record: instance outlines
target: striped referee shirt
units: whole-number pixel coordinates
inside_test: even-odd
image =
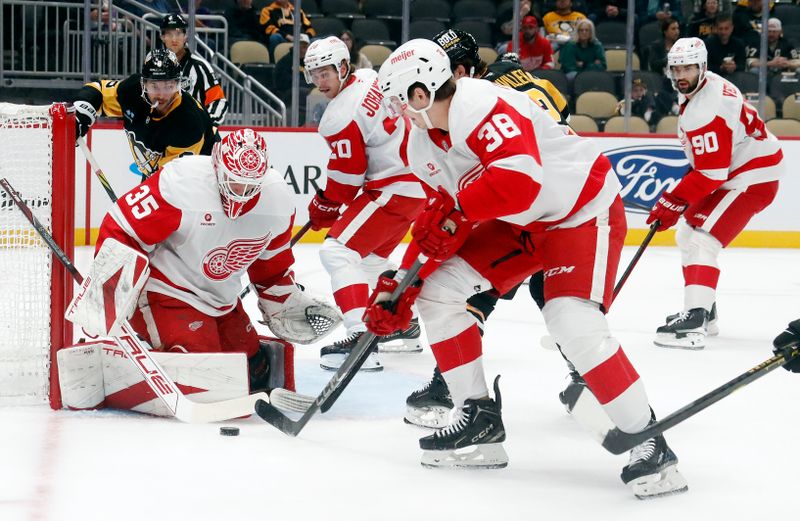
[[[204,58],[186,48],[186,53],[181,61],[183,82],[182,89],[190,92],[192,96],[202,104],[215,126],[221,126],[228,108],[228,102],[219,81],[215,75],[211,66]]]

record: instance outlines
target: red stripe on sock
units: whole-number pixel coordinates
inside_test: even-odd
[[[583,375],[584,380],[600,403],[604,405],[612,401],[620,395],[639,379],[639,376],[620,346],[614,355]]]
[[[720,273],[719,269],[711,266],[701,265],[691,265],[683,267],[683,273],[685,282],[685,286],[692,285],[700,285],[715,289],[717,286]]]
[[[445,372],[454,368],[464,365],[473,361],[482,355],[482,341],[478,327],[474,324],[454,337],[431,345],[431,347],[441,372]]]
[[[367,284],[354,284],[341,288],[333,293],[334,299],[343,314],[351,310],[359,308],[365,308],[369,298],[369,288]]]

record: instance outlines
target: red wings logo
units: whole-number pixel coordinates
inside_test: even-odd
[[[481,176],[484,170],[483,166],[480,164],[478,164],[459,178],[457,187],[459,192],[462,190]]]
[[[221,281],[226,279],[234,273],[248,267],[263,251],[268,241],[270,233],[262,237],[251,239],[240,239],[232,241],[225,246],[213,249],[203,258],[203,272],[210,280]]]

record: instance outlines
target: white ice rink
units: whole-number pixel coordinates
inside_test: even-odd
[[[178,521],[407,520],[426,519],[501,521],[586,519],[615,521],[797,519],[798,455],[800,374],[775,371],[666,433],[668,441],[680,459],[679,468],[690,484],[687,494],[641,502],[620,482],[619,473],[628,456],[610,456],[565,413],[556,396],[565,384],[566,367],[558,353],[541,349],[539,340],[545,332],[542,317],[523,288],[513,302],[502,302],[488,323],[483,357],[489,379],[500,373],[509,462],[507,469],[480,471],[423,469],[416,440],[428,432],[402,423],[405,396],[429,379],[434,362],[429,349],[418,355],[383,355],[384,372],[359,375],[328,414],[316,416],[296,438],[288,437],[256,417],[224,423],[241,427],[240,437],[220,437],[219,424],[197,425],[115,411],[82,412],[52,411],[46,407],[0,409],[0,521]],[[608,317],[613,330],[645,382],[653,407],[662,417],[771,356],[771,339],[791,320],[800,317],[800,250],[736,249],[722,252],[718,299],[720,336],[709,339],[705,351],[666,350],[652,346],[652,336],[666,315],[682,308],[682,280],[677,248],[650,247],[634,271]],[[297,373],[298,391],[316,395],[331,375],[318,367],[319,345],[298,348]],[[298,280],[312,289],[329,294],[328,280],[318,261],[316,245],[302,245],[296,248]],[[635,250],[629,246],[622,259],[623,268]],[[82,248],[78,263],[85,267],[88,251]],[[258,315],[251,295],[248,308],[255,319]],[[329,340],[344,336],[339,330]]]

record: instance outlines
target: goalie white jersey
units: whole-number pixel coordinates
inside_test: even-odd
[[[382,104],[383,96],[377,84],[377,73],[370,69],[359,69],[353,73],[342,90],[328,105],[318,128],[320,135],[324,137],[332,150],[327,169],[326,197],[337,202],[350,203],[362,186],[366,189],[379,189],[385,192],[416,198],[424,198],[425,194],[419,182],[410,172],[406,164],[406,148],[410,122],[404,118],[390,118]]]
[[[458,80],[456,93],[452,99],[449,114],[449,134],[438,130],[412,129],[409,141],[409,162],[413,172],[433,188],[442,187],[459,201],[460,207],[471,221],[499,219],[530,230],[546,227],[571,227],[585,222],[605,212],[618,195],[620,185],[607,159],[590,140],[578,136],[567,127],[559,125],[524,93],[501,87],[484,80],[463,78]]]
[[[711,72],[706,72],[704,83],[689,101],[680,95],[680,113],[678,127],[678,135],[693,168],[712,180],[724,181],[721,189],[736,189],[759,183],[777,180],[782,176],[784,170],[781,162],[783,155],[779,141],[766,127],[755,109],[743,99],[741,92],[732,84],[723,78]]]
[[[293,258],[289,244],[295,212],[290,191],[282,176],[274,170],[267,171],[262,192],[246,203],[243,213],[236,219],[228,219],[223,208],[211,157],[193,156],[173,160],[155,175],[120,198],[104,220],[98,240],[98,250],[105,238],[112,237],[146,254],[150,258],[151,275],[143,289],[176,298],[211,316],[220,316],[232,310],[243,287],[241,278],[247,271],[251,281],[266,287],[287,283]]]

